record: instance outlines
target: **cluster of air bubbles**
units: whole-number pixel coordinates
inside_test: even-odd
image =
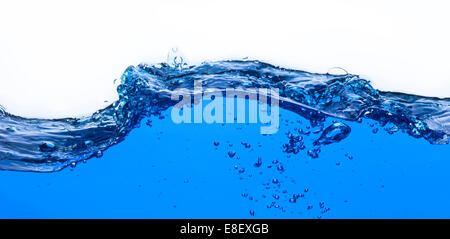
[[[309,191],[308,187],[299,193],[289,194],[287,189],[283,188],[284,184],[291,182],[296,185],[296,183],[294,179],[284,181],[289,178],[288,176],[283,174],[286,170],[284,164],[278,159],[273,159],[266,167],[262,167],[263,163],[263,160],[261,156],[257,156],[256,160],[251,163],[253,167],[247,170],[241,164],[235,164],[234,168],[242,181],[243,177],[242,174],[248,173],[249,178],[252,174],[252,170],[263,170],[265,168],[272,169],[279,174],[278,176],[268,172],[266,173],[270,175],[262,185],[264,190],[268,190],[270,196],[266,196],[266,194],[261,195],[261,198],[255,198],[247,192],[241,193],[242,197],[251,201],[257,202],[261,200],[267,201],[267,209],[277,209],[284,213],[287,211],[286,206],[297,203],[299,199],[305,198],[305,196]],[[299,142],[304,140],[302,136],[298,135],[294,135],[291,133],[286,134],[291,140],[291,147]],[[319,212],[329,210],[324,207],[323,202],[319,202],[319,207],[316,207]],[[236,151],[228,151],[228,158],[236,158]],[[313,210],[313,205],[307,205],[305,209],[308,210]],[[246,149],[249,143],[242,141],[241,143]],[[255,210],[249,209],[252,216]],[[227,144],[231,147],[233,144],[227,141]],[[320,150],[315,148],[317,152]],[[288,151],[294,153],[296,151]],[[240,163],[244,163],[247,161],[243,161]],[[261,171],[259,175],[263,175]]]
[[[303,141],[303,137],[299,135],[295,135],[288,131],[287,136],[289,140],[288,143],[284,144],[283,143],[282,149],[283,147],[283,152],[285,152],[289,154],[298,154],[300,151],[301,150],[305,149],[305,146]]]
[[[307,151],[308,156],[309,156],[314,159],[319,157],[319,153],[321,152],[321,149],[318,147]]]
[[[149,118],[146,122],[146,124],[148,127],[152,127],[152,120],[150,119]]]
[[[241,142],[241,143],[245,148],[249,148],[252,146],[250,144],[245,142]]]
[[[291,198],[289,198],[289,202],[292,203],[296,203],[298,199],[299,199],[304,197],[304,194],[293,194]]]
[[[393,134],[399,131],[399,130],[398,126],[395,125],[391,123],[388,124],[384,127],[385,131],[389,134]]]
[[[348,153],[346,153],[345,156],[346,157],[350,160],[353,160],[353,156]]]

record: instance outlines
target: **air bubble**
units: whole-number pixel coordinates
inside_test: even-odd
[[[49,142],[43,142],[40,146],[39,148],[41,152],[52,152],[56,150],[56,146],[53,143]]]
[[[236,151],[229,151],[228,154],[229,157],[232,158],[236,155]]]

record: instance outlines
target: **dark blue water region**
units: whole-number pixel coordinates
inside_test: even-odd
[[[61,171],[50,173],[0,171],[0,218],[448,218],[450,214],[450,175],[449,144],[431,144],[425,139],[412,137],[403,130],[368,119],[358,122],[329,117],[323,122],[323,128],[311,126],[311,121],[289,110],[280,109],[280,130],[274,135],[260,135],[261,124],[174,124],[170,119],[170,108],[159,115],[144,118],[124,141],[103,152],[103,157],[82,161]],[[330,134],[337,142],[317,146],[317,140],[322,138],[323,132],[338,127],[339,134]]]

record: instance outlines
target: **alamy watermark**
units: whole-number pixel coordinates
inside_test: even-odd
[[[258,119],[262,125],[260,129],[261,134],[275,134],[279,128],[279,93],[278,89],[256,88],[228,88],[224,90],[220,90],[215,88],[203,88],[201,81],[194,81],[194,92],[182,88],[178,88],[172,92],[171,97],[172,101],[179,101],[173,108],[171,114],[172,121],[175,123],[226,123],[258,123]],[[245,102],[248,98],[248,104]]]

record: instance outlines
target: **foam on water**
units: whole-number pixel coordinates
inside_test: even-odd
[[[373,88],[368,81],[351,74],[319,74],[290,69],[281,68],[259,61],[229,61],[207,62],[197,66],[187,66],[183,60],[175,57],[172,64],[161,63],[152,65],[144,64],[128,67],[121,78],[121,83],[117,88],[119,100],[90,116],[79,118],[71,118],[50,120],[25,118],[10,114],[0,107],[0,169],[20,171],[50,172],[57,171],[92,157],[101,157],[103,152],[110,147],[124,140],[133,129],[139,126],[143,119],[153,115],[158,115],[178,102],[171,100],[171,93],[178,88],[185,88],[190,94],[194,94],[194,80],[202,83],[203,89],[214,88],[222,92],[228,88],[238,88],[244,90],[252,88],[277,88],[280,92],[279,100],[282,108],[296,113],[311,123],[311,129],[302,129],[296,134],[290,134],[288,143],[280,145],[285,152],[295,154],[304,149],[301,135],[317,134],[321,136],[314,142],[314,148],[308,150],[308,155],[317,159],[322,147],[345,139],[351,133],[351,127],[342,122],[335,122],[330,125],[323,124],[329,117],[346,121],[354,121],[359,122],[365,119],[375,120],[388,132],[404,131],[412,137],[425,139],[432,144],[450,144],[450,99],[431,98],[392,92],[382,92]],[[229,157],[235,157],[235,152],[228,152]]]

